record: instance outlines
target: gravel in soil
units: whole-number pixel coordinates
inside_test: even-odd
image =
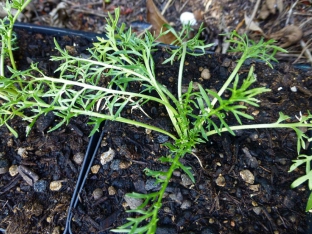
[[[199,145],[195,150],[198,158],[188,154],[182,161],[186,165],[192,167],[196,181],[194,185],[182,171],[176,171],[168,187],[160,213],[157,233],[306,233],[306,215],[304,211],[308,192],[305,185],[291,191],[290,184],[304,171],[288,172],[291,162],[296,156],[296,136],[294,132],[287,130],[264,129],[256,130],[237,131],[235,137],[229,134],[216,135],[210,138],[209,142]],[[65,225],[67,210],[74,189],[81,164],[79,157],[84,155],[89,139],[90,126],[87,125],[88,118],[84,116],[71,120],[70,124],[47,134],[48,129],[58,123],[58,119],[52,113],[39,120],[27,138],[25,136],[26,123],[18,119],[12,119],[11,124],[19,134],[20,138],[15,139],[4,126],[0,128],[1,136],[0,149],[2,162],[5,161],[10,170],[0,176],[1,228],[6,229],[7,233],[54,233],[62,231]],[[108,233],[110,229],[122,224],[129,215],[125,211],[141,201],[126,200],[124,194],[134,191],[145,193],[160,189],[154,183],[153,179],[144,175],[143,169],[147,167],[151,169],[166,170],[169,166],[158,162],[157,158],[169,152],[162,144],[169,140],[166,136],[143,129],[114,122],[106,122],[104,138],[83,191],[80,195],[80,204],[74,211],[72,229],[74,233]],[[248,107],[247,112],[255,117],[255,123],[275,122],[280,111],[293,117],[310,109],[312,80],[310,71],[297,70],[285,63],[277,64],[273,70],[262,63],[248,64],[241,71],[241,78],[245,77],[249,66],[254,66],[258,81],[256,85],[269,87],[273,91],[261,96],[260,108]],[[215,54],[203,56],[199,58],[187,57],[184,73],[184,86],[191,81],[200,83],[206,88],[219,89],[235,64],[235,58]],[[53,54],[51,37],[40,34],[31,35],[20,32],[20,50],[16,51],[17,58],[28,58],[39,63],[48,73],[56,68],[44,56]],[[170,66],[161,64],[167,55],[163,49],[154,54],[158,79],[174,93],[178,68],[177,62]],[[150,119],[140,113],[133,112],[130,117],[153,123],[170,130],[171,126],[166,116],[164,108],[151,103],[143,108],[153,118]],[[72,46],[74,41],[77,45],[87,44],[85,40],[79,41],[71,36],[58,38],[63,47]],[[110,149],[114,151],[115,156],[105,164],[101,165],[101,156]],[[211,78],[201,74],[209,70]],[[17,64],[21,67],[26,62],[22,60]],[[290,87],[297,87],[297,92],[293,92]],[[135,90],[139,88],[139,84],[131,88]],[[229,116],[228,121],[235,121]],[[198,159],[203,164],[201,168]],[[126,111],[124,115],[130,114]]]

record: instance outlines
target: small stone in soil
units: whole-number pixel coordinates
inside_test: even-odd
[[[138,198],[134,198],[126,196],[124,197],[126,198],[124,198],[127,204],[130,208],[131,209],[135,209],[143,203],[143,200]]]
[[[111,163],[110,168],[113,170],[118,171],[120,168],[119,169],[120,161],[119,159],[115,159],[117,160],[113,160]]]
[[[173,200],[179,203],[180,205],[182,203],[183,197],[181,192],[177,192],[177,193],[170,194],[169,197]]]
[[[144,194],[148,192],[146,191],[144,181],[140,179],[138,179],[138,180],[134,182],[134,186],[136,191],[140,193],[143,193]]]
[[[248,188],[253,191],[255,192],[259,191],[260,185],[261,184],[256,184],[258,185],[249,185],[249,187]]]
[[[92,195],[94,199],[95,200],[96,200],[100,199],[103,195],[103,190],[99,188],[97,188],[93,191]]]
[[[77,152],[79,153],[76,153],[73,157],[74,162],[78,165],[81,165],[84,159],[84,154],[81,152]]]
[[[93,174],[97,174],[100,168],[100,165],[95,165],[91,167],[91,171]]]
[[[207,79],[205,80],[210,79],[211,75],[209,69],[206,68],[202,70],[204,71],[201,72],[201,78],[205,79]]]
[[[254,206],[253,210],[258,216],[261,212],[261,207],[257,207],[259,206],[255,207]]]
[[[251,168],[257,168],[259,165],[257,159],[251,155],[248,148],[246,147],[242,149],[245,155],[246,160],[246,164]]]
[[[181,178],[182,182],[181,180],[182,185],[186,187],[192,184],[193,184],[191,180],[188,175],[184,174],[183,175],[182,173]]]
[[[122,169],[126,169],[132,165],[132,162],[130,161],[121,161],[119,165],[119,168]]]
[[[20,148],[22,147],[18,148],[17,153],[19,155],[23,158],[27,158],[28,153],[26,149],[27,148]]]
[[[169,137],[165,135],[159,134],[161,135],[158,135],[157,139],[159,144],[162,144],[168,141]]]
[[[191,207],[191,202],[188,200],[184,200],[181,205],[181,209],[184,209],[182,210],[187,209]]]
[[[50,184],[50,190],[53,191],[59,191],[62,187],[62,182],[60,181],[52,181]]]
[[[9,170],[9,174],[13,177],[18,174],[18,169],[17,171],[18,166],[17,165],[14,165],[10,166]]]
[[[156,184],[156,180],[154,179],[149,179],[146,181],[145,188],[147,191],[153,190],[160,189],[160,184]]]
[[[171,209],[168,207],[164,207],[163,209],[165,213],[171,213]]]
[[[221,175],[223,174],[220,174],[216,180],[216,184],[221,187],[224,187],[226,184],[225,178]]]
[[[253,184],[255,179],[253,174],[248,170],[242,170],[241,172],[240,170],[240,175],[242,179],[246,182],[250,184]]]
[[[103,165],[107,164],[106,163],[111,161],[111,159],[112,161],[115,155],[115,151],[113,149],[109,148],[109,150],[101,154],[100,158],[102,166]]]
[[[108,192],[110,196],[114,196],[117,192],[115,188],[113,186],[109,186],[108,191]]]
[[[181,176],[181,172],[176,170],[173,172],[173,174],[174,176],[179,177]]]
[[[48,183],[47,181],[43,180],[38,180],[38,181],[34,183],[34,191],[37,192],[41,193],[46,191]]]

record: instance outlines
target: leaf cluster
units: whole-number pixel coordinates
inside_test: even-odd
[[[291,172],[298,168],[299,166],[304,165],[305,165],[305,175],[301,176],[294,181],[291,185],[291,188],[294,188],[299,186],[303,183],[307,181],[309,190],[312,191],[312,173],[311,166],[312,156],[310,155],[299,155],[297,159],[292,161],[294,162],[293,163],[289,170],[289,172]],[[306,210],[307,212],[312,209],[312,192],[311,192],[306,206]]]
[[[259,42],[256,43],[248,38],[247,34],[240,35],[234,30],[229,36],[228,42],[232,43],[232,45],[229,52],[237,53],[241,53],[244,58],[244,60],[251,59],[257,59],[265,63],[272,68],[273,68],[272,64],[272,61],[278,62],[275,57],[274,57],[277,52],[280,52],[287,53],[287,50],[275,45],[275,41],[272,39],[265,41],[264,42],[264,38],[261,38]]]

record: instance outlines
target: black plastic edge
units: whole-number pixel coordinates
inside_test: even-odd
[[[78,202],[79,195],[81,192],[83,188],[89,173],[91,167],[96,156],[105,132],[105,127],[104,129],[103,125],[105,126],[104,122],[102,122],[100,127],[100,131],[98,131],[91,137],[85,154],[83,163],[80,170],[75,189],[73,193],[67,215],[66,224],[63,234],[65,234],[72,233],[71,229],[72,209],[76,207]]]
[[[102,37],[106,38],[106,34],[101,34],[76,30],[74,30],[63,28],[52,27],[48,26],[44,26],[26,23],[17,22],[13,25],[15,29],[21,29],[26,30],[29,32],[43,33],[44,34],[53,35],[64,36],[68,35],[84,37],[85,38],[92,42],[97,41],[97,37]]]

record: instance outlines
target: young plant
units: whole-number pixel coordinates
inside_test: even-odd
[[[15,69],[10,69],[12,76],[8,77],[1,77],[0,86],[3,102],[0,108],[0,125],[6,124],[15,135],[14,129],[9,126],[8,121],[15,116],[19,116],[30,122],[28,132],[40,115],[44,115],[51,111],[60,118],[60,122],[49,131],[55,130],[75,116],[82,115],[89,116],[93,128],[91,135],[98,129],[102,121],[109,120],[129,124],[159,132],[170,137],[171,141],[166,144],[171,153],[158,159],[163,163],[168,163],[169,167],[168,171],[156,171],[145,169],[146,175],[155,177],[157,183],[161,185],[160,190],[149,194],[131,193],[126,196],[142,199],[143,203],[135,209],[127,212],[136,214],[132,217],[127,219],[127,223],[111,231],[129,233],[155,233],[158,220],[158,212],[162,205],[163,196],[174,171],[180,169],[186,173],[194,183],[195,181],[192,170],[181,163],[180,159],[191,152],[199,144],[209,140],[209,136],[227,131],[234,135],[234,130],[257,128],[292,128],[298,135],[298,150],[304,146],[304,139],[308,137],[299,129],[303,127],[312,127],[312,117],[310,113],[303,118],[293,123],[283,123],[289,117],[281,114],[279,119],[274,123],[263,124],[243,125],[241,118],[254,119],[245,112],[246,105],[259,106],[256,96],[270,90],[262,87],[254,88],[250,86],[256,82],[253,65],[244,81],[240,81],[238,71],[246,59],[261,59],[271,66],[270,61],[274,59],[274,54],[282,49],[273,45],[273,41],[254,43],[248,40],[247,36],[240,36],[235,32],[231,33],[230,41],[237,46],[232,49],[241,53],[241,58],[237,61],[237,66],[219,91],[215,92],[199,85],[199,91],[194,91],[192,81],[186,92],[182,94],[182,84],[185,54],[199,55],[192,50],[199,49],[202,55],[207,47],[198,38],[199,33],[192,39],[184,38],[185,33],[178,34],[171,28],[162,34],[172,31],[176,36],[180,47],[172,50],[172,54],[166,62],[172,62],[176,59],[180,61],[177,90],[177,96],[157,81],[154,69],[154,61],[151,53],[157,49],[158,44],[152,34],[148,32],[140,39],[122,24],[118,27],[119,10],[115,9],[115,17],[109,15],[106,28],[107,38],[99,38],[90,50],[90,58],[85,58],[72,56],[55,42],[60,55],[52,57],[52,61],[62,61],[57,71],[60,74],[58,78],[47,76],[34,63],[28,70],[19,72]],[[171,121],[174,131],[169,131],[156,126],[125,117],[124,113],[127,108],[140,110],[144,114],[144,105],[148,102],[154,102],[164,106]],[[238,126],[229,126],[225,117],[229,114],[233,114],[238,122]],[[129,88],[133,84],[140,83],[143,90],[139,92],[132,92]],[[227,89],[231,94],[226,100],[222,95]],[[103,78],[110,78],[108,85],[103,85]],[[157,92],[156,96],[150,95],[151,91]],[[6,90],[12,90],[12,94]]]
[[[312,174],[311,166],[312,156],[310,155],[299,155],[297,159],[295,160],[293,160],[293,165],[290,167],[289,172],[291,172],[298,168],[300,166],[304,164],[305,164],[306,170],[306,174],[298,178],[291,184],[291,188],[293,188],[297,187],[306,181],[308,182],[308,187],[310,191],[312,191]],[[312,208],[312,192],[311,192],[309,197],[307,203],[306,208],[306,212],[310,211]]]
[[[12,132],[15,137],[17,137],[17,132],[8,124],[9,120],[15,116],[24,117],[24,114],[18,110],[11,104],[17,101],[20,92],[19,88],[22,88],[22,80],[23,78],[19,76],[19,72],[16,70],[16,66],[13,54],[13,52],[16,48],[15,46],[16,38],[13,32],[13,26],[17,19],[20,14],[30,2],[31,0],[23,1],[25,0],[13,0],[11,1],[7,0],[2,7],[7,14],[3,19],[0,19],[0,33],[1,41],[0,64],[0,98],[5,100],[0,109],[0,126],[6,125],[8,129]],[[5,58],[9,58],[12,68],[8,68],[12,75],[11,77],[5,77]]]

